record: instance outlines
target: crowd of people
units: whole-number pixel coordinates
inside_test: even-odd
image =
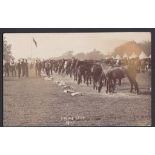
[[[53,62],[54,60],[49,59],[47,60],[42,60],[44,61],[36,60],[35,65],[35,72],[37,77],[40,77],[41,75],[41,71],[45,71],[46,75],[48,76],[52,75],[53,67]]]
[[[23,60],[18,60],[18,61],[16,64],[14,60],[12,60],[4,62],[3,66],[3,70],[4,76],[10,76],[14,77],[18,76],[19,78],[22,77],[27,77],[29,76],[29,72],[27,59],[21,59]]]
[[[16,63],[14,60],[6,61],[3,63],[3,73],[4,77],[10,77],[8,76],[16,77],[20,77],[18,78],[25,77],[29,77],[29,74],[30,70],[34,69],[35,71],[35,73],[36,77],[40,77],[41,76],[41,72],[43,69],[47,75],[48,76],[52,75],[52,70],[53,62],[52,60],[48,60],[44,61],[46,60],[40,61],[42,60],[37,60],[34,62],[28,63],[27,59],[19,59]]]
[[[3,66],[3,70],[4,76],[9,76],[16,77],[16,76],[20,78],[23,77],[29,77],[29,72],[31,69],[35,70],[35,75],[36,77],[40,77],[41,75],[41,71],[43,71],[45,72],[47,76],[49,76],[53,74],[54,73],[52,72],[57,70],[56,65],[57,67],[59,62],[59,67],[61,66],[60,63],[65,66],[67,61],[64,59],[60,60],[56,60],[52,59],[42,60],[42,61],[38,59],[34,62],[28,63],[27,59],[19,59],[16,63],[14,60],[6,61],[4,62]],[[126,59],[126,58],[121,60],[119,59],[115,60],[117,59],[108,58],[110,59],[102,60],[107,64],[113,66],[119,66],[123,65],[134,64],[134,66],[138,66],[138,72],[144,72],[150,69],[151,69],[151,59],[147,59],[141,60],[137,58],[135,59]],[[75,59],[74,56],[70,61],[72,64]],[[87,61],[86,59],[85,61]]]

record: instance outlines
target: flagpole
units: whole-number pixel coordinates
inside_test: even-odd
[[[31,59],[32,57],[32,40],[30,40],[30,52],[31,50],[30,54]]]

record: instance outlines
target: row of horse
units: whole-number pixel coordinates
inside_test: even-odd
[[[76,82],[77,80],[77,84],[85,83],[87,86],[93,84],[93,88],[97,90],[99,92],[101,92],[103,86],[107,87],[106,88],[106,93],[113,92],[114,92],[117,83],[117,81],[120,86],[121,84],[121,80],[126,77],[127,77],[130,83],[131,87],[130,92],[132,92],[134,88],[138,95],[139,92],[139,89],[138,84],[136,80],[136,76],[137,72],[136,67],[136,63],[135,61],[131,61],[128,65],[123,65],[119,66],[115,65],[111,66],[111,65],[106,63],[106,62],[101,61],[97,61],[89,60],[81,61],[77,59],[59,59],[61,60],[57,60],[49,61],[50,66],[54,72],[58,73],[59,74],[65,74],[71,77],[72,79],[72,76]],[[48,61],[44,62],[47,63],[47,62]]]

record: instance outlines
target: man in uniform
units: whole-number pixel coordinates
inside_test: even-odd
[[[10,70],[13,78],[13,76],[16,76],[16,72],[15,63],[13,59],[10,61]]]
[[[38,60],[36,60],[35,64],[35,68],[36,78],[38,75]]]
[[[18,76],[20,79],[21,73],[21,71],[22,67],[21,69],[21,63],[19,59],[17,65]]]
[[[25,74],[25,63],[24,58],[21,63],[22,75],[24,78]]]
[[[48,59],[45,63],[45,67],[46,75],[49,76],[50,76],[49,73],[50,69],[49,71],[49,63]]]
[[[29,74],[28,67],[28,63],[26,58],[25,60],[25,74],[27,78]]]
[[[50,71],[52,76],[53,72],[52,74],[53,69],[53,62],[54,61],[50,60]]]
[[[5,76],[8,76],[9,78],[9,71],[10,65],[8,61],[6,61],[4,65]]]
[[[40,60],[39,59],[38,70],[38,75],[40,78],[41,74],[42,64]]]

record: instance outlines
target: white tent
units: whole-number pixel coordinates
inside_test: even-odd
[[[128,58],[128,54],[127,56],[126,52],[123,56],[123,58]]]
[[[120,55],[118,55],[114,58],[117,59],[121,59]]]
[[[139,57],[134,53],[132,53],[132,56],[131,54],[130,59]]]
[[[106,60],[109,59],[109,56],[106,56],[105,60],[106,58]]]
[[[140,55],[139,54],[139,59],[144,59],[148,58],[146,54],[142,51]]]
[[[113,56],[110,58],[115,59],[115,57]]]

